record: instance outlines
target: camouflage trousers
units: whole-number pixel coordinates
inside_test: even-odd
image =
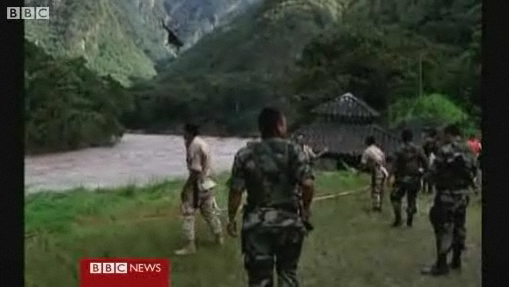
[[[393,206],[394,212],[397,217],[401,215],[402,201],[406,194],[407,206],[407,216],[412,216],[416,213],[417,209],[416,204],[416,198],[420,188],[420,180],[421,179],[417,178],[412,180],[396,182],[395,187],[391,192],[390,198]]]
[[[296,273],[304,238],[304,232],[302,228],[292,227],[280,227],[278,228],[253,228],[249,230],[242,230],[242,251],[244,255],[245,268],[248,275],[248,286],[253,287],[270,287],[274,286],[274,266],[277,274],[277,287],[295,287],[299,286]]]
[[[181,205],[181,211],[183,219],[183,230],[186,240],[191,241],[195,241],[195,221],[197,209],[198,209],[209,226],[213,234],[218,235],[222,235],[222,229],[221,222],[219,218],[219,210],[214,196],[213,196],[211,191],[203,192],[197,192],[193,190],[190,190],[185,192],[187,193],[186,200]],[[196,198],[195,195],[199,195]]]
[[[385,177],[384,177],[377,175],[372,175],[371,188],[371,199],[372,207],[375,208],[382,208],[383,197],[384,193]]]
[[[446,255],[452,250],[462,250],[465,248],[466,230],[465,224],[466,216],[466,209],[469,202],[468,192],[465,188],[461,190],[437,190],[433,206],[430,211],[429,215],[430,221],[434,229],[436,240],[437,255]]]

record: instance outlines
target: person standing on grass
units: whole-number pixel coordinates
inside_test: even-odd
[[[229,220],[226,231],[232,236],[237,236],[236,214],[241,202],[243,192],[247,190],[247,203],[243,210],[241,233],[241,249],[244,256],[244,264],[248,277],[248,287],[274,286],[274,266],[277,274],[277,286],[284,287],[295,287],[299,286],[296,274],[306,230],[305,224],[308,220],[310,215],[310,207],[314,192],[314,177],[309,164],[304,153],[298,144],[286,139],[286,121],[283,113],[278,110],[270,108],[264,108],[257,119],[262,138],[260,142],[255,142],[241,149],[236,153],[229,182],[228,214]]]
[[[361,159],[361,168],[368,171],[371,175],[371,188],[372,210],[376,212],[382,212],[382,205],[384,189],[384,183],[388,176],[388,173],[385,167],[385,155],[383,152],[376,144],[375,138],[372,136],[368,136],[365,141],[367,147],[362,154]]]
[[[430,130],[429,130],[426,137],[422,148],[423,148],[425,154],[428,160],[428,168],[432,163],[434,159],[438,148],[438,144],[437,133],[436,129],[432,129]],[[423,192],[429,194],[433,193],[434,188],[433,184],[427,177],[423,177]]]
[[[311,166],[313,165],[314,161],[321,157],[324,154],[328,152],[328,148],[325,148],[320,152],[318,154],[314,152],[312,148],[306,144],[305,144],[303,135],[299,134],[296,138],[296,142],[300,145],[307,158],[308,161]]]
[[[430,175],[436,186],[436,193],[433,205],[429,214],[430,221],[434,229],[436,239],[437,259],[434,265],[428,268],[421,270],[423,274],[438,276],[449,273],[449,266],[447,262],[447,256],[452,249],[452,260],[450,268],[458,270],[461,269],[461,254],[465,247],[466,229],[465,230],[466,211],[469,201],[468,189],[473,180],[473,176],[472,169],[475,168],[475,162],[465,143],[461,139],[460,129],[455,125],[449,125],[444,130],[444,143],[438,150],[435,160],[429,171]]]
[[[478,139],[477,139],[475,134],[472,133],[469,137],[466,142],[468,147],[474,158],[477,158],[481,150],[481,144]]]
[[[210,177],[211,165],[211,156],[209,146],[202,138],[198,136],[198,126],[191,124],[186,124],[184,128],[184,137],[186,152],[187,167],[189,171],[189,176],[181,192],[181,210],[183,218],[183,230],[187,242],[183,249],[175,251],[176,255],[186,255],[196,253],[195,234],[195,215],[197,210],[199,210],[211,229],[215,236],[216,242],[220,245],[224,245],[224,238],[221,223],[218,215],[219,211],[213,193],[213,188],[215,184]]]
[[[395,218],[393,225],[394,228],[402,225],[401,211],[402,199],[406,194],[407,202],[407,226],[411,227],[413,222],[413,217],[417,210],[416,205],[416,198],[420,188],[420,183],[423,172],[428,168],[427,160],[423,150],[412,142],[413,138],[413,134],[410,130],[404,129],[401,135],[402,144],[397,151],[395,160],[391,174],[395,176],[395,181],[394,188],[391,192],[391,202],[393,206]]]
[[[469,137],[466,143],[468,147],[476,162],[476,169],[474,177],[473,187],[477,194],[478,191],[479,185],[478,174],[479,176],[479,156],[481,152],[481,144],[479,140],[477,139],[476,135],[472,133]]]

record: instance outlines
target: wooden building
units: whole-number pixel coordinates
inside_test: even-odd
[[[347,93],[329,102],[323,103],[311,111],[315,116],[315,122],[297,129],[295,133],[303,135],[305,142],[315,150],[319,151],[326,147],[330,151],[323,156],[325,161],[334,161],[339,168],[345,165],[356,167],[360,161],[360,157],[365,148],[365,139],[369,136],[374,136],[378,146],[380,146],[387,156],[393,155],[397,148],[399,143],[398,136],[386,130],[377,124],[381,115],[362,100],[357,98],[351,94]]]

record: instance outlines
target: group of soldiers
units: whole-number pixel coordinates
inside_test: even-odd
[[[249,286],[274,286],[274,267],[277,275],[277,286],[299,286],[296,273],[305,236],[313,229],[310,223],[310,208],[314,193],[314,178],[312,161],[324,153],[316,154],[303,143],[302,136],[294,140],[287,139],[287,126],[284,114],[276,109],[265,107],[257,118],[261,139],[247,144],[235,154],[229,184],[227,233],[234,237],[238,236],[237,212],[243,201],[243,194],[247,193],[240,226],[241,246]],[[461,256],[465,241],[465,212],[468,202],[468,190],[475,178],[475,159],[461,140],[459,129],[455,126],[447,126],[442,137],[435,136],[434,160],[431,164],[423,149],[412,143],[412,133],[406,129],[402,134],[402,143],[392,164],[388,166],[383,152],[376,144],[374,137],[367,137],[366,142],[367,147],[361,158],[361,166],[371,174],[371,185],[373,210],[381,212],[384,185],[394,176],[394,188],[391,195],[395,216],[394,226],[401,226],[401,204],[403,196],[407,195],[407,225],[411,227],[416,208],[416,196],[422,185],[422,179],[436,188],[435,203],[430,212],[430,219],[435,231],[437,245],[437,260],[433,266],[423,271],[427,274],[440,275],[448,273],[450,267],[454,269],[461,268]],[[183,223],[183,229],[187,242],[184,248],[176,251],[177,256],[196,253],[194,225],[195,214],[199,210],[210,227],[218,245],[224,244],[224,237],[219,216],[219,211],[212,191],[215,185],[210,176],[210,148],[200,136],[196,125],[186,124],[184,137],[186,147],[189,176],[181,192]],[[447,255],[452,250],[453,256],[451,266],[447,262]]]
[[[390,196],[395,218],[392,227],[398,227],[402,225],[402,201],[405,196],[407,203],[406,214],[406,225],[411,227],[417,210],[416,199],[420,189],[429,194],[435,191],[434,203],[429,213],[429,219],[435,232],[437,255],[437,261],[429,268],[425,268],[422,273],[436,276],[448,274],[450,269],[461,269],[461,255],[465,247],[466,231],[465,227],[466,211],[469,201],[470,191],[478,192],[478,180],[479,166],[478,161],[481,150],[481,145],[472,134],[467,142],[462,139],[460,128],[456,125],[448,125],[439,134],[435,129],[429,132],[422,147],[413,143],[413,133],[407,129],[403,130],[401,134],[401,145],[396,151],[394,159],[387,163],[383,152],[376,144],[374,137],[370,136],[366,140],[367,149],[362,153],[361,164],[371,175],[371,188],[373,211],[381,211],[384,186],[388,183],[392,188]],[[452,250],[452,258],[450,266],[447,260],[448,255]]]

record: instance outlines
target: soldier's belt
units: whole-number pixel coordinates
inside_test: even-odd
[[[293,204],[283,204],[265,205],[261,205],[255,206],[257,205],[251,205],[247,204],[246,206],[245,204],[245,210],[246,212],[250,212],[258,208],[263,209],[263,208],[267,208],[285,211],[292,213],[297,213],[299,212],[299,208],[297,205]]]

